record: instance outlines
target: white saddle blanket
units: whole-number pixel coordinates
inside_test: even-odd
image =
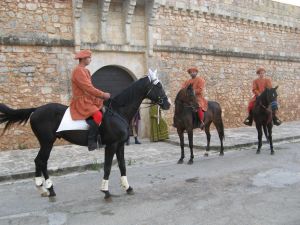
[[[70,108],[68,107],[64,115],[59,127],[58,128],[56,132],[59,132],[69,130],[88,130],[89,126],[86,122],[85,120],[73,120],[71,117]]]

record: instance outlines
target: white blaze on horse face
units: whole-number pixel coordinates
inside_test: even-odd
[[[121,176],[121,185],[125,191],[129,188],[128,179],[127,181],[127,176]]]
[[[109,180],[104,180],[103,178],[101,186],[101,191],[108,191],[108,184]]]

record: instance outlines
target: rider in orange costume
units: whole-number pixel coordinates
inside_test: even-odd
[[[249,114],[247,118],[245,119],[244,124],[252,127],[253,117],[252,111],[255,105],[256,99],[265,89],[266,88],[272,88],[272,86],[271,79],[267,77],[264,77],[266,70],[262,67],[261,67],[257,69],[256,73],[259,77],[253,81],[252,90],[252,91],[254,95],[252,99],[250,101],[248,107],[248,112]],[[277,106],[276,104],[276,109],[273,110],[273,123],[278,126],[281,124],[281,121],[277,118],[276,114],[277,110]]]
[[[88,69],[84,67],[90,64],[91,60],[91,51],[87,50],[82,50],[75,55],[75,59],[79,59],[79,64],[75,67],[72,73],[72,97],[70,105],[70,110],[71,116],[73,120],[81,120],[85,119],[90,126],[88,136],[88,149],[91,151],[97,149],[97,137],[99,132],[98,129],[102,121],[102,112],[100,111],[103,106],[103,101],[110,98],[110,94],[105,92],[101,91],[94,87],[91,81],[91,75]]]
[[[200,128],[203,129],[204,125],[204,112],[207,111],[208,106],[208,102],[207,101],[204,97],[205,80],[203,78],[199,77],[197,77],[198,71],[198,69],[196,68],[191,68],[187,70],[190,75],[191,77],[192,78],[186,81],[185,81],[182,87],[183,88],[185,88],[191,84],[195,92],[196,98],[197,96],[198,103],[200,107],[198,111],[198,115],[201,122],[201,124]]]

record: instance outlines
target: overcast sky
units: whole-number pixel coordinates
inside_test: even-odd
[[[300,6],[300,0],[273,0],[275,1],[284,3],[294,5]]]

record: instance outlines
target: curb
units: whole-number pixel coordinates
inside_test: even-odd
[[[62,168],[54,169],[48,169],[49,174],[50,176],[54,176],[63,175],[75,172],[94,171],[100,171],[104,166],[104,162],[102,163],[91,163],[84,165],[75,166]],[[23,179],[34,178],[35,174],[35,172],[29,171],[24,173],[19,173],[8,175],[0,176],[0,182],[9,181],[11,181]],[[118,162],[117,161],[115,158],[112,163],[112,165],[114,165]]]
[[[233,145],[229,146],[224,146],[224,151],[229,150],[246,147],[256,146],[258,143],[256,140],[255,142],[251,142],[240,144]],[[293,137],[288,137],[273,139],[273,143],[275,143],[285,141],[290,141],[299,140],[300,138],[300,136],[291,136]],[[175,141],[171,140],[165,140],[162,142],[165,142],[173,145],[180,146],[180,142]],[[194,149],[205,150],[206,150],[206,146],[194,145]],[[210,150],[214,150],[216,151],[220,149],[220,144],[219,146],[211,145],[210,148]],[[263,145],[269,143],[265,140],[266,141],[262,141]],[[189,147],[189,145],[185,143],[184,145],[185,147]]]

